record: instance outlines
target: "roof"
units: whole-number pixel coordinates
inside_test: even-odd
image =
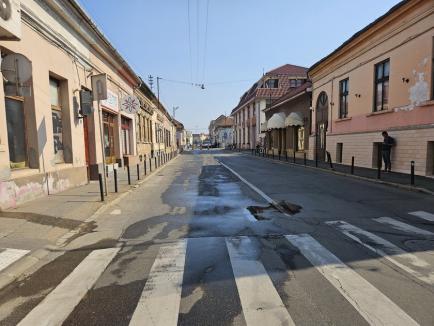
[[[307,69],[306,67],[303,67],[295,65],[290,64],[286,64],[269,71],[264,75],[293,75],[295,76],[306,75]]]
[[[307,81],[307,82],[298,87],[291,90],[273,102],[272,103],[269,109],[271,109],[281,105],[289,101],[293,98],[302,93],[309,92],[311,92],[311,88],[312,84],[311,81]]]
[[[79,2],[75,0],[68,1],[74,8],[84,19],[86,23],[90,26],[99,38],[104,42],[107,47],[112,53],[115,58],[121,63],[122,67],[129,75],[133,77],[134,81],[137,85],[140,83],[140,78],[131,67],[128,63],[97,26],[90,16],[79,3]],[[124,71],[118,71],[119,74],[123,75]]]
[[[266,98],[277,99],[287,93],[289,89],[289,82],[285,83],[280,83],[279,88],[261,88],[264,81],[269,78],[273,76],[284,76],[289,78],[292,77],[307,77],[307,72],[308,68],[289,64],[286,64],[271,70],[266,73],[244,93],[240,100],[238,104],[231,112],[232,115],[236,111],[241,107],[250,101],[255,98]]]
[[[411,1],[412,0],[403,0],[394,6],[388,11],[383,15],[378,18],[360,30],[348,39],[332,52],[314,64],[309,68],[308,73],[325,61],[333,56],[343,49],[346,46],[352,42],[357,38],[366,32],[384,19],[391,14],[402,7],[403,6]]]
[[[174,118],[172,118],[173,124],[174,124],[176,128],[183,129],[184,129],[184,125],[179,121]]]

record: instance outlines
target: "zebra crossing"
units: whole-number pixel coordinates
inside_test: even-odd
[[[347,261],[340,259],[338,254],[331,251],[323,241],[310,234],[291,234],[281,237],[280,241],[286,241],[290,248],[294,248],[327,283],[370,325],[418,325],[417,316],[405,310],[380,288],[352,267]],[[245,325],[296,325],[297,321],[294,317],[286,298],[282,296],[274,277],[270,275],[268,263],[264,257],[264,241],[275,241],[251,236],[225,237],[222,242],[227,252]],[[186,263],[190,239],[182,239],[160,245],[139,298],[129,321],[129,325],[175,325],[179,323],[180,306],[183,299],[182,295],[184,272],[189,267]],[[73,313],[75,308],[92,288],[118,254],[121,248],[95,249],[76,266],[74,270],[39,303],[28,312],[18,325],[61,325]],[[342,239],[350,240],[359,250],[365,250],[379,258],[384,259],[406,274],[408,278],[420,280],[430,288],[434,285],[434,264],[419,257],[417,253],[408,252],[379,235],[342,220],[324,222],[332,232],[342,235]],[[397,219],[388,217],[372,218],[374,223],[393,229],[403,235],[419,236],[423,239],[434,239],[434,234],[428,230],[405,223]],[[412,212],[409,214],[427,222],[433,214],[425,212]],[[23,251],[15,254],[27,254]]]
[[[10,248],[3,248],[5,249],[0,248],[0,272],[1,272],[8,267],[14,263],[22,258],[30,252],[29,250],[16,249]]]

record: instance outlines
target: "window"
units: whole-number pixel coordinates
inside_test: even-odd
[[[60,81],[53,78],[49,78],[50,92],[50,96],[52,117],[53,131],[54,153],[54,163],[63,163],[64,161],[63,131],[63,118],[61,102],[60,85]]]
[[[374,107],[374,111],[388,110],[389,87],[389,83],[390,61],[386,60],[376,65],[375,66],[375,88]]]
[[[265,88],[278,88],[278,79],[269,79],[265,81]]]
[[[26,145],[25,122],[25,118],[23,100],[19,98],[13,98],[6,96],[5,100],[7,127],[8,142],[10,161],[10,168],[24,168],[26,165],[27,154]]]
[[[130,119],[128,119],[124,117],[121,118],[122,139],[122,152],[124,155],[128,155],[131,154],[130,149],[130,134],[129,136],[130,128]]]
[[[349,79],[347,78],[348,79],[341,80],[339,84],[339,119],[346,118],[348,114],[348,104],[349,84]]]
[[[298,87],[302,85],[304,81],[303,79],[291,79],[289,80],[290,88],[294,88]]]

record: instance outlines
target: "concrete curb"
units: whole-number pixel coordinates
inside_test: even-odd
[[[176,160],[181,155],[179,154],[171,160],[149,173],[145,176],[129,189],[112,200],[106,203],[101,206],[78,226],[74,229],[69,231],[57,240],[55,245],[49,245],[31,252],[11,265],[1,272],[0,277],[0,290],[4,288],[21,277],[29,275],[39,268],[35,268],[37,264],[43,262],[45,264],[53,260],[59,253],[54,251],[62,251],[62,248],[66,246],[72,237],[80,233],[80,230],[88,223],[94,221],[107,210],[116,204],[125,197],[134,191],[137,191],[143,183],[144,183],[157,172]],[[52,253],[52,257],[48,256]]]
[[[380,180],[346,173],[323,168],[304,165],[290,162],[275,160],[269,158],[256,156],[238,152],[239,153],[244,156],[250,157],[254,158],[273,162],[278,164],[291,165],[305,168],[315,170],[317,170],[328,173],[352,178],[371,182],[385,185],[397,188],[414,192],[418,192],[434,196],[434,192],[429,190],[425,188],[396,183],[388,181]]]

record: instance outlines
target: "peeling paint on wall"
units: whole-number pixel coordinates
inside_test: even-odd
[[[414,68],[412,72],[415,79],[414,85],[409,88],[409,98],[410,104],[405,106],[393,108],[395,112],[402,111],[409,111],[413,110],[417,106],[418,106],[428,100],[429,100],[430,92],[429,86],[427,81],[425,81],[425,72],[419,72]],[[424,58],[419,64],[420,67],[423,71],[428,62],[428,58]]]
[[[417,80],[415,84],[409,89],[410,94],[409,98],[412,106],[417,106],[426,101],[429,99],[429,88],[428,84],[425,80],[425,73],[423,72],[414,72],[415,75],[417,75]]]

